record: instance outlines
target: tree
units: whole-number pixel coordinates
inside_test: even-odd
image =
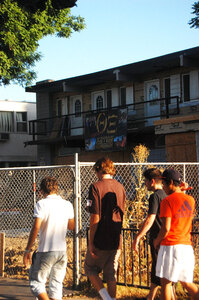
[[[189,23],[190,27],[193,28],[199,28],[199,1],[195,2],[194,3],[192,6],[192,11],[193,9],[192,14],[193,14],[196,16],[190,20]]]
[[[36,78],[36,74],[33,69],[36,62],[41,59],[41,54],[37,52],[39,44],[39,40],[48,35],[54,35],[67,38],[70,37],[73,32],[82,30],[85,26],[84,19],[79,16],[75,16],[71,15],[70,8],[65,8],[67,2],[68,7],[75,5],[76,0],[24,0],[1,0],[0,5],[0,85],[8,85],[11,81],[18,83],[23,86],[28,85]],[[37,6],[38,2],[40,6]]]

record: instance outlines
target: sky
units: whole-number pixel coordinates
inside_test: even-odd
[[[191,29],[187,22],[195,15],[191,15],[194,0],[77,0],[77,6],[71,9],[72,15],[79,15],[85,18],[86,28],[82,31],[73,33],[69,39],[59,38],[52,36],[46,37],[40,41],[38,50],[42,55],[41,61],[37,62],[34,69],[37,73],[37,79],[33,85],[38,81],[49,79],[58,80],[86,74],[143,60],[198,46],[199,44],[199,29]],[[36,97],[35,93],[29,93],[25,92],[25,88],[12,84],[6,87],[0,86],[0,100],[7,99],[17,101],[36,101]]]

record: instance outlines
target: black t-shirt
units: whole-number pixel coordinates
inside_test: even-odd
[[[114,179],[103,179],[91,185],[89,191],[89,195],[87,203],[87,211],[93,214],[99,214],[100,219],[94,239],[94,244],[96,248],[103,250],[115,250],[121,247],[121,233],[123,217],[124,212],[125,208],[125,191],[123,186],[119,182]]]
[[[154,222],[150,230],[150,242],[154,240],[157,236],[160,230],[161,226],[161,220],[159,216],[160,212],[160,204],[163,199],[166,198],[167,195],[166,194],[162,189],[158,189],[150,196],[149,201],[149,207],[148,214],[156,214],[156,217]]]

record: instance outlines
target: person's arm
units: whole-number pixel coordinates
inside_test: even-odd
[[[158,248],[161,242],[168,234],[170,230],[171,224],[171,217],[163,217],[162,219],[161,217],[162,223],[162,225],[159,233],[157,237],[154,241],[154,247],[157,248]]]
[[[138,251],[138,245],[143,236],[149,231],[153,224],[155,220],[156,216],[156,214],[149,214],[145,221],[144,222],[141,228],[133,241],[132,247],[133,245],[133,251],[134,249],[137,253]]]
[[[68,229],[70,230],[74,230],[75,226],[75,222],[74,218],[70,219],[68,221]]]
[[[38,218],[35,218],[31,231],[29,237],[27,245],[25,251],[23,259],[23,262],[26,268],[28,265],[28,263],[31,264],[31,249],[39,232],[40,227],[41,225],[42,219]]]
[[[100,219],[98,214],[91,214],[90,217],[90,226],[89,243],[89,250],[92,256],[97,256],[95,255],[94,238],[98,225]]]

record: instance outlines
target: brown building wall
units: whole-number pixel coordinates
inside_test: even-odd
[[[98,159],[104,156],[108,156],[109,158],[115,162],[130,162],[131,160],[131,155],[132,149],[126,149],[125,151],[105,152],[96,151],[90,152],[82,151],[79,155],[79,161],[82,162],[94,162]],[[54,159],[54,164],[57,165],[64,165],[73,164],[74,162],[74,155],[69,155],[71,156],[56,156]]]
[[[197,162],[196,142],[195,133],[196,132],[185,132],[187,133],[182,133],[168,134],[165,136],[166,152],[167,158],[167,162]]]

